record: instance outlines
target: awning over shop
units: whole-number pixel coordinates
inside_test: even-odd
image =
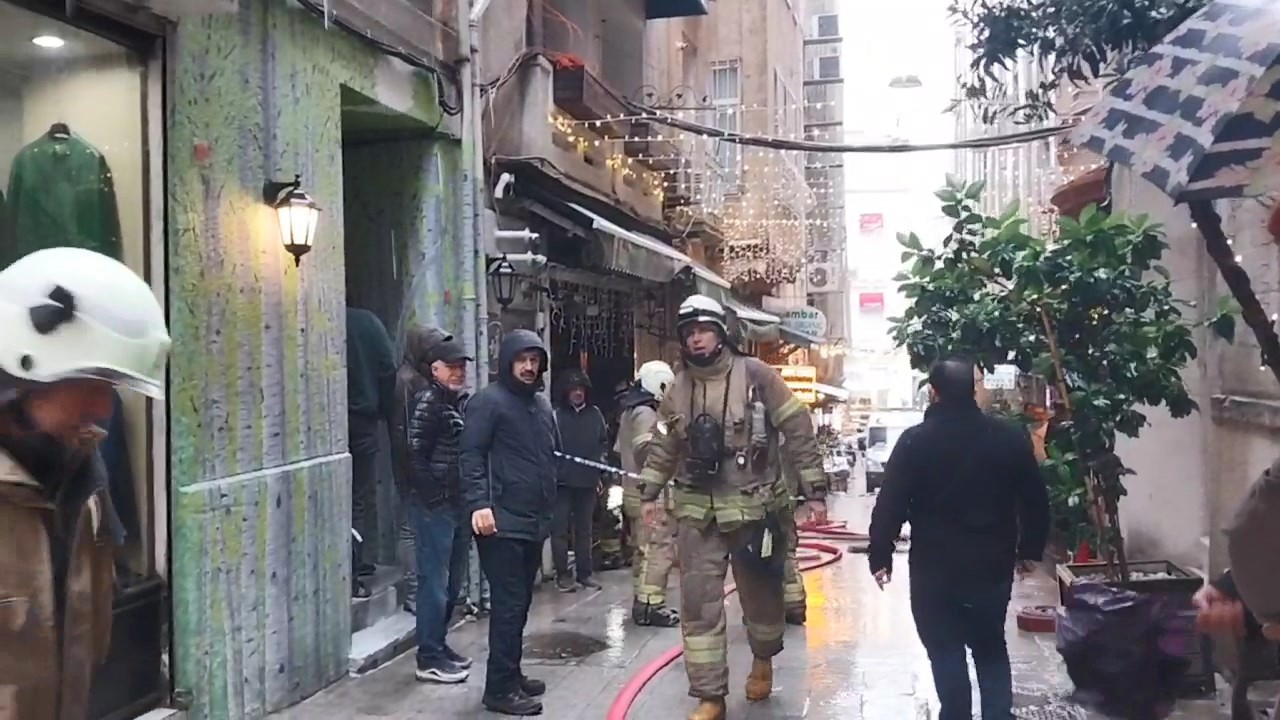
[[[568,203],[571,208],[590,220],[593,228],[606,235],[603,263],[608,269],[662,283],[670,282],[683,272],[690,273],[699,292],[715,299],[736,313],[739,319],[748,324],[748,336],[755,340],[765,339],[760,335],[771,335],[776,340],[781,319],[777,316],[749,306],[735,299],[728,281],[687,255],[654,238],[622,228],[580,205]]]
[[[796,346],[806,348],[821,345],[825,342],[823,338],[820,338],[800,332],[782,325],[778,325],[778,333],[782,340]]]
[[[823,395],[837,402],[848,402],[850,398],[850,392],[840,387],[819,383],[814,383],[813,388],[818,394]]]
[[[591,221],[592,227],[605,235],[602,263],[608,269],[660,283],[670,282],[681,272],[688,269],[702,282],[706,282],[728,291],[729,283],[685,254],[652,237],[620,227],[595,213],[575,203],[567,203],[571,208]]]

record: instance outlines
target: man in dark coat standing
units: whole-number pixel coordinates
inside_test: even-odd
[[[461,495],[475,534],[481,563],[491,587],[491,614],[489,624],[489,651],[483,704],[488,710],[509,715],[538,715],[543,705],[535,698],[546,691],[545,683],[525,677],[521,671],[523,635],[545,540],[550,532],[556,491],[555,454],[560,442],[553,411],[541,392],[549,357],[539,336],[527,330],[517,330],[504,337],[498,359],[498,381],[477,392],[467,405],[460,443]]]
[[[353,597],[368,597],[370,591],[356,578],[374,573],[374,558],[368,550],[377,532],[377,505],[379,434],[384,421],[389,422],[393,412],[397,366],[392,342],[384,325],[374,313],[363,308],[348,307],[346,316],[349,444],[352,462],[352,527],[360,534],[362,541],[353,556],[354,565],[352,569]]]
[[[593,517],[601,482],[600,470],[562,458],[557,469],[557,490],[552,539],[553,558],[557,576],[557,588],[562,592],[574,592],[578,586],[599,591],[602,587],[592,579]],[[556,411],[557,424],[564,442],[564,452],[572,456],[602,463],[608,448],[608,428],[600,409],[589,402],[590,380],[584,372],[575,369],[567,372],[561,382],[562,400]],[[576,578],[570,574],[567,562],[571,533],[573,542]]]
[[[904,523],[911,522],[911,605],[918,633],[929,657],[941,706],[939,720],[970,720],[972,696],[965,648],[972,652],[981,694],[981,717],[985,720],[1013,720],[1011,670],[1005,637],[1005,624],[1014,572],[1028,572],[1043,558],[1050,522],[1048,495],[1026,430],[984,414],[975,402],[975,373],[972,363],[948,359],[932,368],[929,378],[931,405],[922,423],[903,432],[887,463],[885,482],[876,503],[869,531],[869,565],[882,589],[891,579],[895,541]]]

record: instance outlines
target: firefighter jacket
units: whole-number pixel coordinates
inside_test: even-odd
[[[657,411],[658,399],[641,388],[633,386],[626,391],[619,400],[622,410],[614,451],[618,454],[623,470],[638,475],[643,468],[653,439],[658,416]],[[624,475],[624,508],[638,512],[641,501],[639,482],[633,478]]]
[[[95,456],[64,480],[59,502],[50,499],[44,486],[11,456],[0,450],[0,646],[7,651],[0,653],[0,720],[81,720],[89,715],[90,688],[97,670],[106,657],[111,633],[114,578],[114,543],[110,507],[106,501],[105,472]]]
[[[726,531],[747,522],[762,521],[768,512],[779,508],[775,468],[766,459],[776,457],[779,436],[785,437],[790,459],[798,468],[801,494],[811,500],[825,497],[825,476],[814,431],[806,406],[793,395],[778,373],[761,361],[727,351],[708,367],[687,366],[681,369],[659,408],[657,430],[641,477],[642,500],[655,501],[666,484],[674,479],[673,496],[674,516],[680,520],[703,524],[713,522]],[[691,420],[705,413],[722,420],[726,452],[713,479],[695,483],[684,467],[688,449],[687,429]],[[765,406],[764,463],[738,462],[739,456],[752,457],[752,436],[761,430],[752,426],[750,403],[753,395]]]

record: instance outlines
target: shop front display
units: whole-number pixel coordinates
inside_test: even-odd
[[[74,26],[65,21],[63,3],[0,3],[0,190],[0,267],[35,251],[60,245],[85,248],[113,257],[147,278],[149,263],[148,180],[146,99],[149,58],[158,57],[155,39],[143,33],[126,38],[117,24],[78,10]],[[100,445],[112,505],[125,539],[117,554],[113,634],[108,662],[94,682],[91,716],[96,719],[131,717],[162,702],[167,692],[161,669],[165,646],[167,607],[164,582],[157,566],[157,514],[165,512],[152,470],[155,435],[147,400],[129,393],[116,395],[113,416],[101,428],[106,434]]]

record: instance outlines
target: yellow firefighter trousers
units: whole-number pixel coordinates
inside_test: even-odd
[[[728,570],[731,565],[746,623],[749,643],[754,657],[771,658],[783,649],[784,618],[783,585],[778,577],[770,575],[751,562],[740,559],[739,554],[750,540],[756,524],[746,523],[725,531],[713,521],[704,523],[679,519],[676,543],[680,566],[682,638],[691,696],[702,699],[724,698],[728,693],[727,645],[724,588]]]
[[[665,509],[660,513],[657,528],[651,528],[644,522],[639,504],[623,506],[628,518],[633,546],[632,567],[634,582],[634,597],[636,602],[653,606],[665,605],[667,587],[675,556],[675,534],[674,521]]]
[[[794,510],[779,511],[779,517],[787,544],[787,553],[784,580],[784,601],[786,610],[805,610],[807,599],[803,578],[799,570],[797,559],[798,532],[796,523]]]

